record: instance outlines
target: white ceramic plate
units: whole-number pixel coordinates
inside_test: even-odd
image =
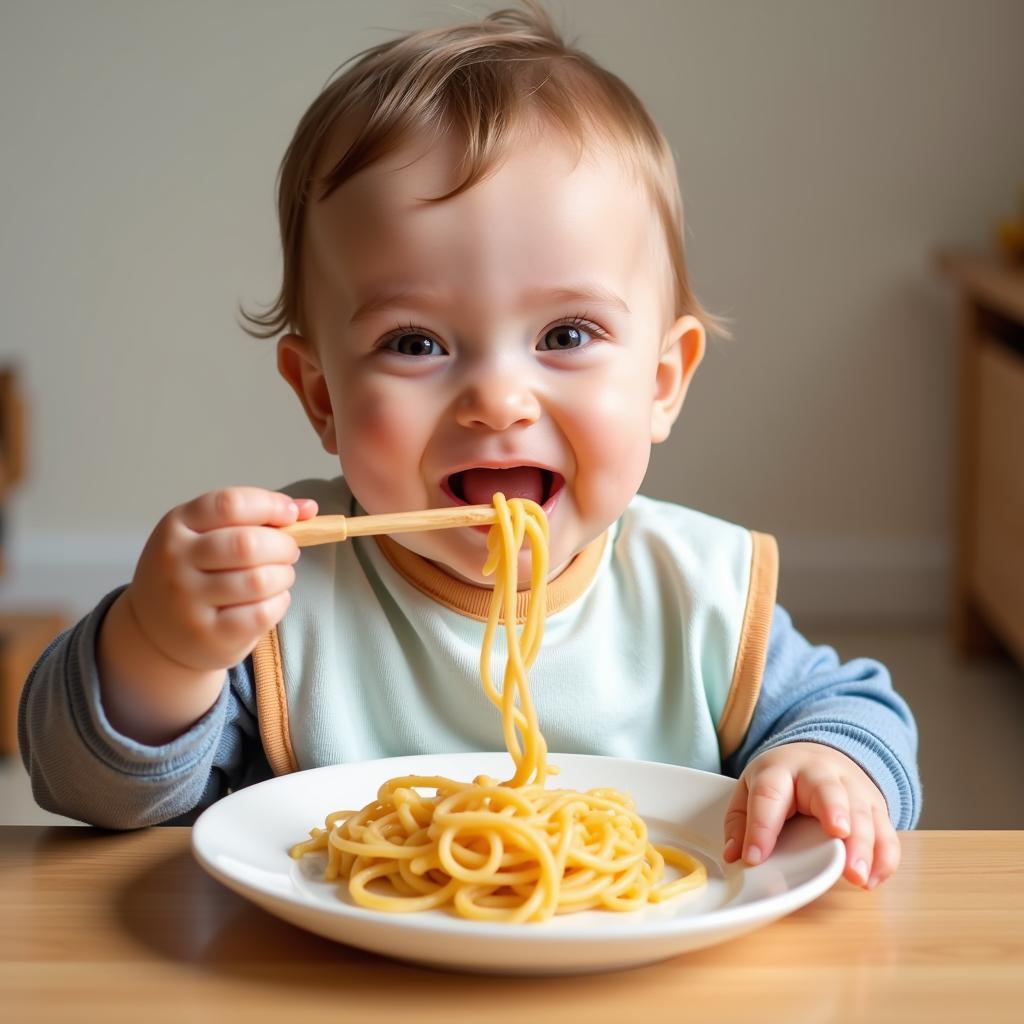
[[[752,869],[724,863],[721,857],[723,816],[736,781],[723,777],[677,766],[584,755],[554,754],[550,758],[562,771],[551,783],[561,788],[613,787],[632,795],[654,841],[675,844],[702,859],[708,870],[707,887],[634,913],[591,911],[557,917],[546,923],[513,925],[467,921],[443,910],[412,914],[386,914],[351,904],[345,888],[322,880],[325,854],[293,860],[287,851],[334,809],[363,807],[386,779],[407,774],[442,775],[467,781],[480,774],[505,778],[512,764],[505,752],[410,756],[320,768],[272,779],[232,794],[207,809],[193,827],[192,844],[195,857],[213,877],[275,915],[329,939],[401,959],[454,969],[506,973],[559,974],[622,968],[652,962],[728,939],[774,920],[810,902],[833,885],[842,872],[845,851],[840,840],[827,838],[816,821],[800,818],[790,821],[770,859]]]

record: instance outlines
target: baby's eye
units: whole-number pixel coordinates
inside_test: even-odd
[[[537,349],[543,351],[560,351],[580,348],[589,345],[593,340],[594,336],[601,336],[603,332],[593,324],[576,318],[571,322],[554,326],[549,329],[538,344]]]
[[[427,356],[436,356],[446,354],[444,348],[435,340],[423,334],[416,332],[406,332],[406,333],[394,335],[385,342],[384,347],[403,355],[416,357]]]

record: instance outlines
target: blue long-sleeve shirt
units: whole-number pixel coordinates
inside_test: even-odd
[[[104,827],[125,829],[157,824],[188,824],[205,808],[230,791],[269,778],[272,774],[260,740],[251,659],[228,670],[224,687],[214,706],[182,736],[156,748],[139,743],[113,730],[103,710],[95,651],[99,626],[119,590],[107,595],[90,614],[51,643],[28,677],[19,708],[19,744],[37,802],[45,809]],[[744,743],[722,766],[724,772],[737,777],[754,757],[773,746],[798,740],[820,742],[842,751],[864,769],[883,793],[894,826],[912,829],[920,814],[921,788],[916,765],[917,731],[910,709],[893,688],[887,669],[876,661],[862,657],[842,664],[832,647],[811,645],[794,627],[786,611],[776,605],[760,695]]]

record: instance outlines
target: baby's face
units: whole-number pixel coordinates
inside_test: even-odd
[[[488,502],[493,491],[536,499],[550,516],[552,569],[555,573],[620,515],[641,484],[653,442],[666,437],[703,347],[703,332],[692,316],[673,323],[669,272],[661,228],[643,193],[610,156],[586,156],[574,169],[571,151],[551,136],[520,148],[494,175],[454,199],[431,205],[417,199],[445,193],[457,182],[455,145],[403,150],[353,178],[310,214],[304,262],[310,339],[282,339],[281,371],[299,392],[327,450],[338,453],[344,474],[359,503],[369,514]],[[486,540],[480,530],[459,529],[396,536],[398,542],[471,582],[481,583]]]

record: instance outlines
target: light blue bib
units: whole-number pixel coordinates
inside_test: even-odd
[[[777,555],[773,539],[673,504],[637,497],[607,534],[574,598],[547,618],[543,644],[529,681],[549,751],[598,754],[679,764],[715,772],[745,734],[760,686],[774,601]],[[288,615],[254,653],[261,733],[275,772],[398,755],[504,749],[499,713],[484,694],[477,674],[484,623],[425,594],[423,581],[391,559],[372,537],[303,549]],[[343,479],[302,481],[283,490],[318,500],[321,515],[359,512]],[[500,681],[506,646],[499,630],[494,653],[494,678]]]

